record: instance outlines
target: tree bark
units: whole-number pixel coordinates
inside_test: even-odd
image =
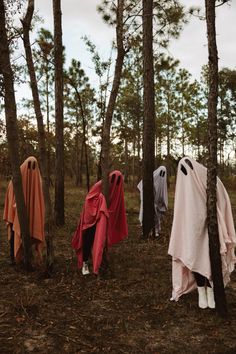
[[[84,111],[82,102],[80,93],[79,92],[76,87],[75,90],[78,98],[80,109],[81,114],[82,118],[83,134],[83,143],[85,156],[86,172],[87,192],[90,188],[90,183],[89,166],[88,155],[87,146],[86,129],[86,125]],[[81,166],[82,168],[82,163]]]
[[[34,105],[34,108],[37,121],[39,146],[40,161],[43,183],[43,190],[45,206],[45,222],[44,226],[46,242],[47,246],[47,268],[50,273],[53,267],[54,255],[53,249],[52,228],[52,210],[50,194],[50,182],[48,170],[47,155],[45,132],[44,127],[42,111],[41,110],[39,94],[32,54],[29,34],[33,15],[34,11],[34,0],[28,0],[28,6],[26,14],[22,21],[23,29],[23,39],[26,56],[26,60],[29,74],[30,78],[30,82]]]
[[[132,188],[135,188],[135,178],[137,175],[136,171],[135,170],[135,164],[136,160],[135,157],[136,159],[135,153],[136,155],[136,138],[134,138],[133,141],[133,151],[132,166]]]
[[[7,37],[5,13],[4,1],[0,0],[0,70],[3,76],[4,96],[6,123],[6,127],[9,155],[12,172],[14,193],[16,199],[17,211],[20,225],[23,248],[24,263],[26,270],[31,270],[31,261],[32,257],[30,239],[29,222],[24,197],[22,185],[22,179],[20,170],[19,153],[19,147],[16,104],[14,89],[14,79],[10,59],[10,54]]]
[[[64,225],[65,220],[64,213],[64,135],[63,106],[63,54],[62,39],[61,8],[61,0],[53,0],[54,31],[54,52],[55,74],[55,123],[56,127],[55,131],[56,139],[56,150],[55,173],[55,206],[54,204],[55,221],[57,225]]]
[[[79,183],[82,187],[83,181],[83,160],[84,148],[83,139],[81,142],[80,156],[79,163]]]
[[[154,202],[153,181],[153,177],[155,154],[155,112],[154,89],[154,78],[153,55],[153,26],[152,22],[153,14],[153,0],[143,0],[143,65],[144,101],[144,122],[143,145],[143,165],[142,169],[143,175],[143,220],[142,225],[143,229],[143,233],[142,237],[145,239],[154,235]]]
[[[124,0],[117,0],[117,12],[116,16],[117,20],[116,31],[117,55],[116,60],[114,76],[111,93],[109,99],[108,106],[106,111],[103,131],[101,153],[102,180],[103,189],[103,193],[106,199],[108,206],[109,204],[109,184],[108,180],[109,170],[109,165],[110,143],[110,132],[113,114],[120,84],[125,53],[123,42],[123,20],[124,4]]]
[[[77,188],[79,184],[79,171],[80,173],[79,167],[80,169],[79,162],[79,128],[78,130],[79,122],[79,114],[77,106],[76,109],[76,124],[75,141],[75,159],[74,163],[75,167],[75,184]]]
[[[171,121],[170,117],[171,113],[170,106],[170,96],[168,92],[167,95],[167,152],[166,161],[168,174],[167,175],[167,183],[168,189],[170,186],[170,177],[172,173],[171,162]]]
[[[128,141],[127,141],[128,139],[126,135],[124,138],[124,183],[128,183],[129,175],[129,167],[128,150]]]
[[[217,110],[218,88],[218,59],[215,26],[215,0],[205,0],[206,16],[208,42],[209,66],[209,85],[208,108],[208,141],[209,155],[208,162],[207,185],[207,216],[209,240],[210,257],[214,294],[217,312],[220,316],[225,317],[227,316],[227,306],[224,288],[222,272],[222,265],[220,251],[220,247],[217,216],[217,196],[216,192],[217,186]]]
[[[51,152],[50,133],[50,121],[49,114],[50,116],[49,99],[49,83],[48,64],[48,60],[47,58],[46,73],[46,108],[47,126],[47,137],[48,135],[47,142],[47,169],[48,173],[49,185],[50,187],[51,181]]]

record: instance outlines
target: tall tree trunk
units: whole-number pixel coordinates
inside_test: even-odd
[[[127,137],[125,137],[124,142],[124,146],[125,144],[124,149],[124,182],[127,183],[128,183],[128,172],[129,168],[128,153],[128,144]]]
[[[181,99],[181,130],[182,130],[181,134],[182,150],[182,157],[185,156],[185,134],[184,123],[185,119],[184,114],[184,101],[183,94],[182,92]],[[181,90],[183,90],[183,83],[181,79],[182,85]]]
[[[83,160],[84,148],[83,139],[81,142],[80,156],[79,165],[79,185],[81,185],[82,187],[83,181]]]
[[[136,155],[135,157],[136,151],[136,139],[134,136],[133,143],[133,151],[132,166],[132,187],[135,188],[135,176],[137,176],[136,172],[135,174],[135,169]]]
[[[75,167],[75,184],[77,188],[79,184],[79,128],[78,130],[79,122],[79,115],[77,107],[76,108],[76,124],[75,141],[75,163],[74,161]]]
[[[89,191],[90,187],[90,183],[89,166],[88,158],[87,145],[86,129],[86,125],[84,111],[82,102],[80,93],[78,92],[77,88],[75,88],[76,92],[79,102],[80,110],[82,119],[83,133],[83,142],[85,158],[86,170],[86,177],[87,187],[87,191]]]
[[[48,65],[48,61],[47,59],[46,72],[46,107],[47,125],[47,164],[48,164],[47,169],[48,173],[49,185],[50,187],[51,179],[51,153],[50,134],[50,121],[49,114],[50,116],[49,99],[49,82]]]
[[[197,119],[197,151],[198,159],[200,159],[200,127],[198,115],[196,113]]]
[[[65,220],[64,215],[64,136],[63,107],[63,57],[62,36],[61,13],[61,0],[53,0],[54,31],[54,53],[55,75],[55,121],[56,127],[55,131],[56,139],[56,150],[55,173],[55,206],[54,204],[55,221],[57,225],[64,225]]]
[[[138,115],[138,119],[137,123],[138,127],[137,139],[137,178],[136,183],[137,185],[141,178],[141,167],[140,169],[141,161],[141,139],[142,141],[141,134],[140,122],[140,118]]]
[[[6,128],[10,161],[12,170],[14,194],[16,199],[17,211],[20,225],[23,247],[24,263],[26,270],[31,270],[31,261],[32,257],[30,239],[29,222],[24,197],[22,185],[22,179],[20,170],[19,153],[18,127],[17,124],[17,116],[14,86],[14,80],[11,66],[9,49],[7,35],[5,13],[4,0],[0,0],[0,71],[3,76],[4,98],[6,122]]]
[[[102,177],[102,165],[101,167],[102,161],[102,154],[103,136],[104,127],[105,115],[105,104],[106,106],[105,100],[103,100],[102,96],[102,92],[103,92],[101,88],[100,87],[100,103],[101,107],[100,109],[101,127],[101,139],[100,146],[101,144],[100,150],[98,163],[97,168],[97,181],[99,181]],[[101,87],[101,83],[100,86]]]
[[[109,185],[108,181],[109,169],[110,140],[110,132],[113,114],[120,84],[125,53],[123,42],[123,20],[124,4],[124,0],[117,0],[116,29],[116,33],[117,53],[114,76],[111,93],[109,99],[107,110],[106,110],[104,126],[102,140],[101,157],[102,177],[103,193],[106,199],[108,206],[109,204]]]
[[[168,93],[167,96],[167,135],[166,133],[167,137],[167,156],[169,159],[170,153],[170,139],[171,141],[170,134],[170,113],[171,115],[170,110],[170,99]]]
[[[111,66],[112,50],[111,53],[107,72],[107,76],[106,80],[104,93],[103,92],[101,78],[100,79],[100,104],[101,108],[100,109],[101,129],[101,145],[98,163],[97,170],[97,179],[98,181],[101,180],[102,176],[102,165],[101,167],[102,161],[102,150],[103,138],[103,134],[105,118],[106,111],[107,97],[107,93],[109,85],[110,71]],[[103,95],[103,93],[104,94],[104,98]]]
[[[155,113],[154,90],[154,79],[153,56],[153,26],[152,22],[153,14],[153,0],[143,0],[143,71],[144,93],[144,123],[143,146],[143,166],[142,170],[143,174],[143,220],[142,224],[143,230],[143,238],[146,239],[149,237],[154,235],[154,204],[153,181],[153,177],[155,153]]]
[[[32,93],[35,113],[37,121],[39,146],[40,160],[43,182],[43,191],[45,206],[45,222],[44,226],[46,242],[47,246],[47,268],[50,273],[53,267],[54,255],[53,249],[52,228],[52,210],[50,194],[50,183],[48,170],[47,155],[46,142],[44,126],[42,113],[40,105],[40,101],[38,88],[34,65],[33,61],[29,34],[33,15],[34,11],[34,0],[28,0],[28,6],[26,14],[22,21],[23,29],[23,39],[26,56],[26,60],[29,74],[30,78],[30,82]]]
[[[114,76],[110,95],[104,121],[102,134],[101,153],[100,157],[101,161],[102,187],[102,192],[105,197],[108,208],[110,203],[109,198],[109,169],[110,147],[110,132],[114,110],[120,84],[125,53],[123,41],[124,31],[123,22],[124,4],[124,0],[117,0],[116,19],[116,35],[117,53]],[[107,255],[107,234],[106,236],[106,242],[103,254],[103,260],[102,265],[103,271],[107,271],[109,267]]]
[[[208,109],[208,128],[209,154],[207,180],[207,211],[209,242],[210,254],[211,268],[216,309],[220,316],[225,317],[227,316],[227,306],[224,288],[222,272],[222,267],[220,251],[220,247],[217,217],[217,196],[216,192],[217,184],[217,110],[218,88],[218,59],[215,28],[215,0],[205,0],[206,16],[208,42],[209,64],[209,86]]]

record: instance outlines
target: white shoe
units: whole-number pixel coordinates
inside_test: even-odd
[[[205,286],[203,287],[198,287],[198,293],[199,297],[198,300],[198,304],[199,308],[200,308],[204,309],[208,307],[207,295],[206,291]]]
[[[82,274],[84,275],[88,275],[90,272],[89,273],[88,263],[87,262],[83,262],[82,270]]]
[[[207,297],[208,307],[212,309],[216,308],[215,307],[215,303],[214,296],[213,288],[209,287],[207,287]]]

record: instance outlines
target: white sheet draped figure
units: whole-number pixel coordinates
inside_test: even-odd
[[[206,197],[207,177],[207,168],[189,157],[184,157],[179,161],[177,175],[174,206],[174,216],[168,252],[172,257],[172,300],[178,300],[181,295],[188,293],[198,287],[192,272],[196,272],[204,276],[211,282],[211,270],[209,254],[209,245],[207,225],[207,201]],[[230,281],[230,273],[233,271],[235,263],[235,255],[234,251],[236,243],[234,224],[229,196],[222,182],[217,177],[217,213],[223,278],[225,285]]]
[[[155,226],[156,236],[160,231],[160,221],[162,216],[166,211],[168,207],[168,203],[167,182],[167,173],[166,168],[165,166],[161,166],[153,172],[154,197],[155,220]],[[142,179],[137,186],[140,192],[140,205],[139,220],[142,225],[143,215],[143,184]]]

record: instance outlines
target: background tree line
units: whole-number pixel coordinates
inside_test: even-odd
[[[207,149],[207,68],[203,67],[201,81],[193,80],[190,73],[180,67],[178,61],[163,54],[155,60],[155,112],[157,129],[155,133],[155,146],[156,166],[163,162],[168,163],[169,170],[174,174],[176,161],[179,157],[189,153],[204,162],[206,157]],[[72,59],[71,64],[64,72],[65,83],[64,88],[65,105],[64,120],[65,173],[75,180],[76,185],[86,184],[87,164],[89,164],[89,175],[96,176],[99,158],[104,107],[106,103],[106,88],[110,82],[101,82],[101,86],[98,90],[92,87],[78,59]],[[142,137],[143,125],[142,116],[143,112],[142,103],[142,69],[139,58],[141,54],[138,47],[129,52],[125,61],[123,74],[114,115],[114,123],[112,127],[112,158],[125,175],[125,180],[135,187],[140,177],[140,166],[142,158]],[[236,133],[236,71],[224,67],[219,73],[218,132],[218,157],[221,170],[227,174],[235,173]],[[40,98],[46,129],[46,139],[50,170],[52,178],[55,164],[55,128],[53,103],[53,61],[51,52],[53,47],[52,34],[48,31],[42,28],[39,33],[35,44],[34,57],[37,64],[36,69],[40,93]],[[37,141],[37,129],[32,100],[23,99],[18,103],[26,113],[20,115],[18,120],[19,132],[19,152],[21,161],[31,154],[38,155]],[[10,177],[10,166],[8,155],[5,123],[2,109],[0,132],[0,149],[1,155],[0,172],[2,176]],[[103,62],[98,53],[97,59],[104,73],[98,72],[106,78],[109,68],[109,62]],[[27,80],[26,74],[22,73],[22,80]]]

